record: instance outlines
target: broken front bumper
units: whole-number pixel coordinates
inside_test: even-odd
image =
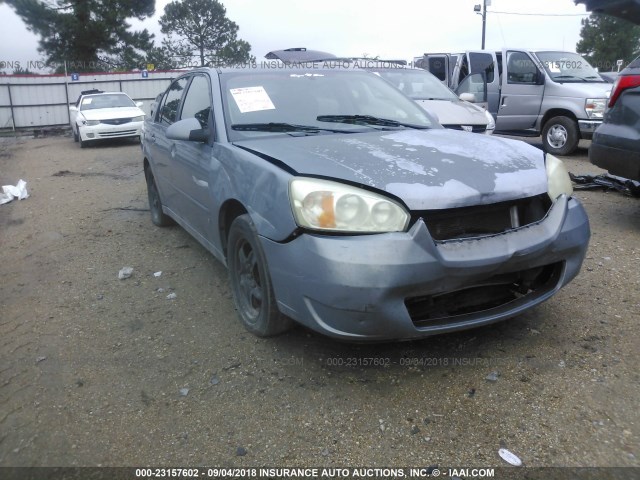
[[[262,237],[262,243],[268,262],[275,294],[281,312],[301,323],[326,335],[353,341],[375,341],[417,338],[491,323],[517,315],[549,298],[577,275],[585,255],[590,235],[588,219],[582,205],[576,200],[561,196],[542,221],[507,233],[481,238],[435,242],[421,219],[408,232],[357,236],[327,236],[304,234],[289,243],[277,243]]]

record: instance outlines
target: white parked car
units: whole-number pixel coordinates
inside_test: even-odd
[[[488,134],[493,134],[495,127],[495,123],[491,114],[484,109],[472,103],[475,97],[469,94],[464,94],[459,97],[432,74],[425,70],[407,67],[389,62],[375,62],[359,59],[358,62],[366,69],[378,75],[399,89],[437,119],[440,124],[449,129]]]
[[[90,141],[113,138],[134,137],[140,138],[144,122],[145,113],[141,110],[142,102],[134,102],[127,94],[119,92],[102,92],[98,90],[90,90],[82,92],[74,106],[70,106],[70,121],[74,139],[83,149]]]

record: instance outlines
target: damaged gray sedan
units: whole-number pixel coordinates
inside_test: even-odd
[[[153,117],[145,122],[144,163],[152,221],[159,227],[177,222],[228,267],[234,301],[242,323],[252,333],[265,337],[285,331],[296,322],[327,335],[350,341],[405,340],[479,326],[510,318],[546,300],[576,276],[584,258],[590,234],[588,219],[582,205],[573,197],[570,179],[561,161],[522,142],[446,130],[431,120],[419,106],[376,75],[364,71],[280,66],[273,68],[195,70],[176,79],[164,94]]]

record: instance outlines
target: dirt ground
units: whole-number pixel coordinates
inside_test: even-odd
[[[5,140],[0,145],[0,186],[26,179],[30,198],[0,206],[0,466],[316,466],[337,467],[360,466],[506,466],[497,449],[506,447],[528,466],[640,466],[640,374],[638,324],[640,317],[640,200],[604,191],[575,192],[590,214],[592,237],[588,257],[578,278],[548,302],[518,318],[484,328],[407,343],[356,345],[340,343],[300,328],[276,338],[258,339],[245,331],[235,316],[225,268],[179,227],[160,229],[150,223],[139,144],[127,142],[106,144],[81,150],[69,137]],[[601,172],[588,162],[585,148],[565,161],[573,173]],[[131,279],[118,280],[119,269],[128,266],[134,269]],[[378,365],[364,366],[370,358]]]

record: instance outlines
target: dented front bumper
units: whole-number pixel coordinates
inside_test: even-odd
[[[424,222],[420,220],[408,232],[354,236],[332,236],[305,234],[287,243],[279,243],[261,237],[279,307],[284,314],[313,329],[333,337],[354,341],[372,341],[410,339],[474,327],[510,318],[546,300],[577,275],[585,255],[590,235],[588,217],[578,200],[562,196],[555,203],[542,221],[510,232],[482,238],[434,242]]]

